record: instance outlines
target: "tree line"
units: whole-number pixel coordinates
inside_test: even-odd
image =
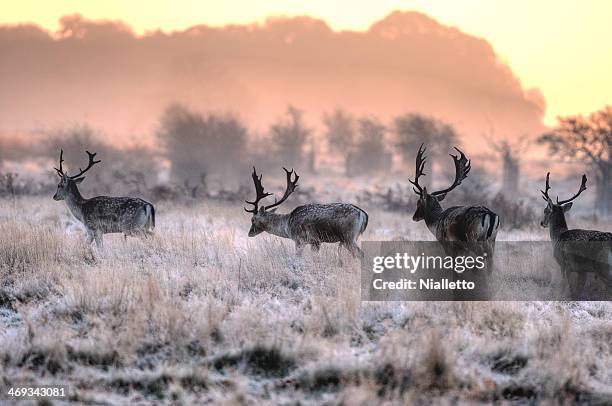
[[[166,109],[162,116],[157,136],[172,165],[172,174],[175,179],[196,182],[202,173],[230,173],[238,169],[242,171],[241,164],[275,167],[281,166],[292,167],[316,172],[320,155],[327,152],[335,158],[345,175],[349,177],[388,171],[391,167],[393,153],[399,154],[404,162],[411,163],[415,153],[421,143],[429,144],[432,157],[444,155],[455,145],[459,145],[459,135],[451,125],[434,118],[414,113],[408,114],[395,118],[391,124],[386,124],[374,117],[355,117],[340,109],[323,116],[323,132],[320,137],[316,137],[313,130],[305,124],[303,111],[289,105],[284,115],[274,122],[264,134],[250,134],[244,124],[236,116],[197,113],[181,105],[173,105]]]
[[[0,139],[0,170],[4,160],[55,159],[59,148],[64,148],[68,166],[78,167],[84,149],[96,150],[112,170],[90,175],[98,179],[102,193],[113,193],[112,185],[119,184],[137,193],[159,183],[158,174],[167,166],[171,182],[180,185],[194,195],[211,187],[209,181],[212,174],[222,190],[224,180],[239,180],[253,165],[275,174],[280,166],[314,172],[318,170],[323,156],[348,177],[389,172],[395,155],[410,169],[421,142],[427,145],[430,162],[444,162],[452,147],[460,144],[459,135],[452,125],[436,118],[414,113],[399,115],[386,124],[375,117],[357,117],[341,109],[325,114],[322,118],[322,132],[318,135],[305,123],[303,111],[291,106],[261,134],[251,132],[240,118],[232,114],[206,113],[197,112],[182,104],[172,104],[162,112],[156,134],[158,148],[135,147],[119,148],[103,141],[104,136],[86,125],[53,130],[45,133],[44,142],[33,144],[22,138]],[[536,138],[536,142],[547,146],[551,155],[562,161],[580,163],[595,175],[597,213],[606,217],[612,215],[612,106],[587,116],[560,117],[557,126]],[[511,196],[518,192],[520,158],[525,148],[524,137],[485,140],[501,162],[503,186]],[[0,179],[0,188],[14,192],[20,187],[15,175],[3,170]],[[437,169],[433,165],[429,170],[430,174]]]

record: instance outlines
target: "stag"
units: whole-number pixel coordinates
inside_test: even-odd
[[[83,224],[87,232],[87,240],[90,245],[95,240],[97,247],[102,248],[103,244],[102,235],[109,233],[123,233],[125,238],[129,236],[150,236],[155,226],[155,210],[152,204],[139,198],[98,196],[88,199],[83,197],[78,190],[78,186],[85,178],[84,174],[101,160],[95,160],[96,153],[87,152],[89,159],[89,163],[85,169],[79,169],[79,173],[71,176],[63,170],[63,150],[60,151],[59,168],[54,168],[60,178],[56,193],[52,198],[57,201],[65,200],[69,210],[74,217]]]
[[[366,229],[368,222],[368,216],[366,212],[355,205],[342,203],[318,204],[308,204],[299,206],[287,214],[278,214],[274,211],[295,191],[299,177],[293,170],[289,171],[285,168],[287,185],[283,196],[272,204],[259,206],[261,200],[272,195],[264,191],[262,183],[262,175],[258,175],[254,167],[252,177],[257,195],[254,201],[245,201],[254,208],[244,210],[252,214],[251,225],[248,235],[253,237],[265,231],[276,236],[292,239],[295,243],[297,255],[301,255],[306,244],[310,244],[313,251],[318,251],[322,243],[339,243],[338,250],[344,247],[354,256],[358,255],[362,257],[363,253],[357,244],[357,239]]]
[[[581,297],[588,273],[593,273],[612,286],[612,265],[609,258],[612,253],[612,233],[593,230],[575,229],[568,229],[565,215],[571,208],[575,199],[586,189],[587,177],[583,175],[580,187],[577,193],[569,199],[561,200],[557,197],[555,202],[549,197],[550,183],[549,185],[550,171],[546,177],[545,189],[541,191],[543,199],[547,202],[540,225],[549,229],[550,238],[553,243],[553,254],[562,271],[563,276],[570,288],[571,297]],[[570,277],[572,273],[577,273],[577,279],[574,287],[570,282]]]
[[[460,156],[449,154],[452,158],[455,166],[455,179],[451,186],[445,189],[429,193],[425,186],[419,185],[419,179],[425,175],[424,170],[426,158],[425,153],[426,149],[422,143],[416,157],[416,163],[415,180],[408,180],[413,186],[413,190],[418,196],[417,207],[413,217],[416,222],[424,220],[427,227],[439,242],[446,248],[451,246],[450,242],[466,243],[471,246],[480,248],[489,256],[488,272],[492,271],[492,263],[495,241],[500,221],[499,216],[489,209],[483,206],[455,206],[444,210],[440,204],[447,194],[461,184],[466,178],[471,168],[471,164],[462,151],[455,147]]]

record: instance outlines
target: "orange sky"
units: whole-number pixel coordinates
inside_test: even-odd
[[[270,0],[266,1],[234,0],[215,1],[199,0],[166,1],[160,0],[134,1],[108,0],[103,1],[71,0],[37,1],[33,0],[2,0],[0,23],[34,22],[51,30],[57,29],[59,17],[77,12],[90,19],[120,19],[133,26],[138,33],[161,28],[166,31],[181,29],[200,23],[218,26],[235,23],[240,24],[263,21],[269,15],[308,15],[326,20],[331,27],[337,30],[365,30],[374,21],[397,9],[422,11],[444,24],[455,26],[463,31],[486,39],[520,79],[525,88],[538,87],[547,100],[546,124],[553,124],[557,115],[586,113],[599,109],[610,102],[608,95],[612,93],[612,53],[609,48],[612,32],[609,28],[609,20],[612,15],[612,2],[604,0],[576,1],[532,1],[494,2],[485,0],[363,1],[319,1]]]

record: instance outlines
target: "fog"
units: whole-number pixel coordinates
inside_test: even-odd
[[[415,112],[435,116],[453,125],[467,138],[480,136],[490,124],[503,134],[534,134],[541,131],[545,102],[538,91],[524,89],[508,67],[501,62],[488,42],[443,25],[422,14],[414,12],[394,12],[364,32],[332,31],[324,21],[307,17],[272,18],[260,25],[236,25],[218,28],[201,25],[177,32],[165,33],[160,31],[138,36],[123,22],[89,21],[77,15],[64,17],[59,32],[51,33],[32,25],[0,26],[0,129],[3,133],[24,132],[84,122],[105,132],[115,144],[126,145],[137,143],[153,144],[160,115],[167,105],[178,102],[200,111],[236,114],[258,132],[267,128],[290,103],[304,111],[304,120],[315,129],[320,129],[322,114],[339,106],[356,115],[374,115],[385,121],[402,113]]]

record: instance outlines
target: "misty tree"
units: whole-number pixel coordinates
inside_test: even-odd
[[[502,183],[500,192],[507,196],[516,196],[519,190],[520,176],[520,166],[521,158],[528,148],[529,142],[526,135],[513,140],[507,138],[501,139],[490,138],[488,141],[496,154],[501,158],[502,164]]]
[[[15,196],[16,188],[16,180],[19,174],[12,172],[5,173],[0,173],[0,195],[7,194],[11,196]]]
[[[541,135],[538,139],[538,143],[547,145],[551,154],[567,161],[583,163],[594,171],[596,179],[596,199],[595,208],[598,214],[609,218],[612,214],[612,106],[607,106],[602,110],[595,112],[586,117],[582,116],[559,117],[557,126],[550,132]]]
[[[270,141],[275,152],[275,158],[281,165],[289,167],[301,167],[305,160],[306,146],[310,141],[310,151],[309,164],[310,170],[314,170],[314,146],[313,142],[310,138],[311,130],[304,125],[303,120],[303,113],[299,110],[292,106],[289,106],[286,113],[286,117],[280,119],[270,127]]]
[[[355,144],[354,153],[350,155],[348,164],[349,172],[351,176],[390,170],[391,166],[391,155],[387,150],[385,144],[385,135],[388,130],[378,119],[370,118],[364,118],[359,120],[358,125],[358,137]]]
[[[353,117],[338,108],[333,114],[326,113],[323,118],[323,122],[325,127],[325,137],[327,141],[330,152],[343,158],[345,174],[349,174],[350,170],[349,163],[354,152],[356,135],[355,124]]]
[[[425,144],[427,148],[427,153],[430,162],[428,175],[432,178],[434,163],[439,162],[438,158],[445,157],[458,143],[458,135],[455,129],[451,125],[444,123],[437,119],[414,113],[409,113],[395,118],[393,122],[396,138],[396,143],[395,145],[403,160],[405,165],[412,167],[414,164],[414,159],[421,144]]]
[[[196,195],[196,187],[204,188],[206,184],[206,175],[215,173],[221,177],[232,176],[241,170],[241,163],[243,159],[245,144],[247,140],[247,130],[240,120],[230,115],[202,114],[195,112],[180,104],[173,104],[164,111],[161,118],[157,136],[165,151],[166,157],[171,161],[171,175],[174,180],[182,183],[192,190],[192,194]]]
[[[32,143],[17,136],[10,137],[2,134],[0,134],[0,169],[6,161],[12,161],[21,160],[25,157],[30,157],[38,155],[41,152],[36,150],[37,144],[32,145]]]

